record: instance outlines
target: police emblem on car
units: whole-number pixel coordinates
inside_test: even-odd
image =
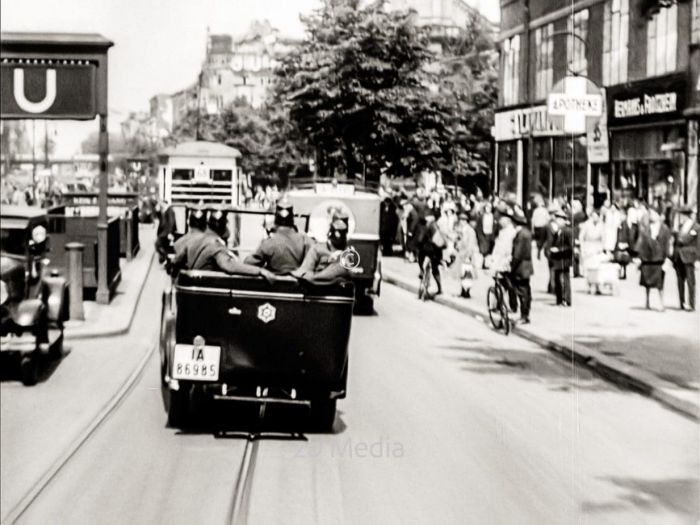
[[[269,303],[264,303],[258,307],[257,317],[266,324],[276,319],[276,308]]]

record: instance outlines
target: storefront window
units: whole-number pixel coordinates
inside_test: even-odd
[[[530,186],[530,194],[539,193],[544,199],[549,199],[550,195],[550,182],[551,160],[551,142],[549,138],[536,139],[534,143],[534,180]]]
[[[539,28],[535,32],[536,60],[536,98],[541,99],[546,98],[553,85],[553,51],[554,41],[551,37],[553,30],[553,24],[549,24]]]
[[[512,105],[518,102],[519,91],[518,87],[519,81],[519,63],[520,41],[519,34],[503,41],[501,57],[501,70],[503,73],[503,105]]]
[[[504,196],[510,192],[517,193],[517,141],[510,141],[508,142],[500,142],[498,145],[498,182],[497,195]]]
[[[668,7],[662,8],[647,22],[647,76],[655,76],[670,72],[675,71],[676,67],[677,37],[677,4],[674,3]]]
[[[628,57],[629,4],[627,0],[608,0],[605,5],[603,59],[603,85],[613,85],[627,81]]]
[[[552,194],[553,198],[560,197],[569,200],[573,198],[585,203],[587,190],[586,185],[586,148],[578,139],[562,138],[554,138],[554,144]]]
[[[587,40],[588,23],[589,13],[587,9],[574,13],[568,20],[568,31],[578,36],[575,37],[570,33],[567,38],[567,57],[570,71],[577,74],[583,75],[587,74],[586,44],[584,44]]]

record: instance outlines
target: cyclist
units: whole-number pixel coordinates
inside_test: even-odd
[[[510,307],[513,311],[517,309],[517,300],[508,277],[511,271],[511,264],[513,252],[513,242],[516,232],[512,218],[512,210],[506,209],[499,214],[498,222],[499,228],[498,235],[495,241],[491,259],[490,270],[494,278],[499,281],[504,288],[508,291]]]
[[[420,270],[420,278],[422,281],[423,275],[423,268],[426,257],[430,259],[432,275],[436,282],[438,288],[436,296],[442,293],[442,286],[440,274],[440,266],[443,255],[443,250],[446,246],[446,240],[444,235],[438,227],[433,210],[429,208],[425,211],[425,216],[416,234],[416,242],[418,249],[418,262]]]

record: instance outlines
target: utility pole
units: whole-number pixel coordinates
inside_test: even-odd
[[[529,211],[527,206],[529,199],[529,190],[530,182],[534,177],[534,155],[533,119],[531,112],[529,118],[528,135],[527,152],[524,156],[522,191],[522,200],[521,205],[527,217],[529,217]],[[531,30],[530,23],[531,19],[530,6],[530,0],[524,0],[524,15],[526,46],[526,101],[530,110],[533,106],[533,91],[531,81]],[[531,170],[533,175],[531,178]]]
[[[36,163],[36,147],[35,120],[32,120],[32,197],[35,203],[37,198],[36,186],[37,182]]]

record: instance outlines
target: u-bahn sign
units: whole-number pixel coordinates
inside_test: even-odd
[[[99,34],[53,33],[26,33],[0,32],[0,119],[46,119],[91,120],[98,115],[106,117],[108,112],[107,95],[108,49],[114,44]]]
[[[48,60],[16,61],[3,60],[0,66],[0,113],[3,118],[78,119],[94,119],[97,113],[95,80],[96,76],[96,65],[87,61],[69,60]]]

